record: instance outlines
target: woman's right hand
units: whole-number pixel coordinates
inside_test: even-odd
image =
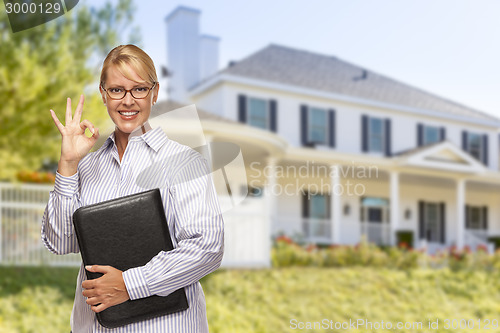
[[[82,94],[75,112],[74,117],[72,115],[71,99],[67,98],[67,105],[65,119],[65,126],[60,122],[53,110],[50,110],[54,122],[62,136],[61,155],[58,167],[58,172],[64,176],[70,176],[76,173],[79,161],[89,152],[99,137],[99,132],[90,121],[86,120],[80,121],[83,109],[84,97]],[[85,129],[88,128],[93,135],[90,137],[85,136]]]

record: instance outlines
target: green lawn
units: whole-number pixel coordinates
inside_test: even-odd
[[[221,270],[204,279],[202,283],[206,296],[211,332],[316,332],[389,332],[385,328],[374,329],[379,325],[387,326],[389,321],[393,326],[392,332],[500,332],[498,321],[500,317],[500,277],[497,273],[439,270],[414,270],[408,271],[368,268],[312,268],[286,268],[262,270]],[[24,268],[0,267],[0,332],[69,332],[69,318],[73,300],[77,268]],[[350,321],[364,320],[371,322],[373,328],[361,325],[356,329],[335,329],[335,323],[346,323]],[[422,322],[422,329],[394,329],[398,321],[407,324]],[[334,328],[300,330],[299,325],[327,324]],[[447,330],[445,319],[469,320],[469,328],[465,328],[466,322],[462,321],[462,330],[459,321],[450,321]],[[439,329],[428,328],[428,321],[439,321]]]

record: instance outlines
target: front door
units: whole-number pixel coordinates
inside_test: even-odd
[[[424,239],[432,243],[445,243],[445,232],[444,228],[445,220],[445,203],[425,202],[420,201],[419,205],[420,215],[420,224],[419,229],[420,239]]]

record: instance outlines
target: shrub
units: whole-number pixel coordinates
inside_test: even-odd
[[[474,253],[467,247],[460,251],[453,247],[449,248],[448,251],[442,251],[432,254],[428,254],[423,250],[414,250],[406,242],[401,242],[398,247],[386,247],[382,248],[364,240],[354,246],[342,245],[318,246],[314,244],[299,244],[286,236],[279,236],[274,241],[274,245],[272,249],[272,263],[274,267],[308,266],[327,267],[349,267],[358,266],[379,267],[406,270],[416,269],[420,267],[425,268],[440,269],[448,267],[453,271],[478,270],[493,271],[500,271],[500,249],[492,255],[488,253],[486,248],[480,246]]]

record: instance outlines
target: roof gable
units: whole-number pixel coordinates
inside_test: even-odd
[[[399,156],[400,161],[398,162],[402,165],[418,167],[423,168],[440,169],[449,171],[453,171],[465,173],[480,173],[486,171],[486,167],[472,156],[448,141],[444,141],[442,142],[425,146],[419,148],[405,153]]]

